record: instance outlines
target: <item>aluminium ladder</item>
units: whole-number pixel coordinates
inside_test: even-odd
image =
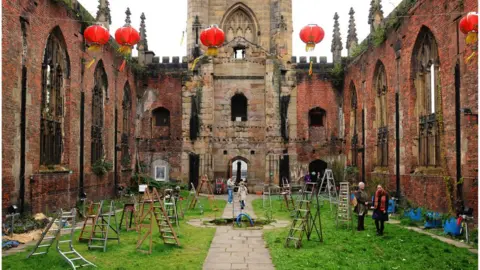
[[[179,231],[179,219],[177,211],[177,206],[175,201],[175,197],[173,195],[173,190],[171,189],[166,189],[165,191],[165,195],[163,199],[163,203],[167,215],[170,220],[171,221],[175,223],[178,233]]]
[[[76,251],[73,246],[73,238],[76,222],[76,210],[74,207],[70,212],[64,212],[61,208],[58,214],[54,217],[52,219],[45,229],[35,247],[27,257],[28,258],[39,255],[47,254],[54,241],[57,240],[56,249],[72,268],[75,269],[82,267],[91,266],[96,267],[95,265],[87,260]],[[70,233],[62,235],[62,231],[67,231]],[[65,228],[67,223],[71,224],[69,228]],[[37,252],[39,249],[43,249],[43,251]],[[52,224],[57,223],[55,228]],[[48,240],[45,243],[44,240]]]
[[[338,196],[336,188],[335,180],[331,169],[326,169],[321,181],[321,183],[319,187],[319,195],[323,194],[328,195],[328,199],[330,204],[330,208],[332,211],[332,204],[336,204],[337,202]]]
[[[106,212],[103,211],[103,208],[100,208],[100,212],[95,224],[93,227],[93,231],[90,237],[88,244],[89,249],[97,248],[101,248],[105,252],[107,248],[107,244],[108,240],[117,240],[120,245],[120,239],[118,225],[116,217],[116,212],[115,207],[113,199],[110,203],[109,210]],[[109,235],[110,231],[114,232],[115,236],[111,237]],[[111,224],[112,216],[115,224],[114,227]],[[103,200],[101,203],[103,207]]]

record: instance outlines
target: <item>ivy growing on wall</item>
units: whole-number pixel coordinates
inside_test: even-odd
[[[343,87],[344,83],[344,68],[342,64],[338,63],[334,65],[334,66],[330,72],[331,80],[333,86],[336,90],[341,91]]]

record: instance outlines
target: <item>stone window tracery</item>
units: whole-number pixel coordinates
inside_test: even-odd
[[[351,98],[351,118],[352,136],[351,140],[352,162],[352,166],[357,166],[358,141],[357,124],[357,96],[355,87],[353,83],[352,82],[350,86]]]
[[[437,43],[431,31],[427,27],[422,27],[416,41],[414,48],[412,57],[414,86],[416,90],[416,110],[419,121],[418,132],[419,135],[418,140],[419,166],[440,166],[440,147],[439,122],[437,118],[440,108],[437,101],[439,98],[439,80],[438,75],[439,63]]]
[[[377,166],[388,166],[388,137],[387,114],[387,107],[386,103],[387,85],[386,74],[384,65],[380,62],[378,62],[375,70],[374,81],[374,88],[376,92],[376,112],[377,134]]]
[[[226,42],[232,41],[235,37],[243,37],[251,42],[255,42],[255,34],[256,32],[254,20],[243,8],[237,8],[233,13],[229,14],[225,21],[223,25],[223,29],[226,29]]]
[[[122,158],[122,165],[126,167],[130,165],[130,160],[131,160],[129,151],[130,125],[131,105],[131,100],[130,87],[128,81],[127,81],[124,87],[124,93],[122,105],[123,113],[123,128],[121,140]]]
[[[68,76],[69,62],[67,52],[65,48],[62,35],[59,28],[55,28],[49,36],[44,53],[44,59],[42,65],[42,96],[40,130],[40,165],[52,165],[61,163],[63,147],[64,99],[64,94],[65,80]]]

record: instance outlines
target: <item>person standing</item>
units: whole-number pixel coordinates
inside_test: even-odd
[[[365,191],[365,184],[361,181],[358,186],[359,188],[357,192],[355,193],[355,197],[357,201],[356,212],[358,215],[358,220],[357,231],[361,231],[365,230],[364,225],[364,218],[368,211],[368,196],[366,192]]]
[[[240,202],[241,210],[244,210],[246,201],[246,199],[248,192],[247,188],[244,183],[243,181],[239,183],[241,184],[240,185],[238,190],[238,194]]]
[[[377,235],[383,235],[384,227],[384,222],[389,220],[388,219],[388,215],[387,210],[389,197],[387,192],[383,189],[381,185],[378,185],[374,200],[374,212],[372,216],[372,217],[375,221],[376,228],[377,232]]]
[[[233,201],[233,192],[235,185],[234,180],[233,182],[232,178],[229,178],[227,181],[228,198],[228,202],[230,205]]]

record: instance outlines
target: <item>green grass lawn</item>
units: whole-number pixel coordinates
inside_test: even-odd
[[[106,253],[100,250],[89,251],[86,242],[78,242],[79,231],[75,232],[74,247],[80,254],[93,263],[100,269],[189,269],[202,269],[202,267],[215,232],[215,228],[198,228],[185,224],[187,220],[200,216],[213,218],[220,215],[226,203],[225,201],[221,200],[216,201],[219,211],[213,212],[210,208],[209,201],[205,198],[200,199],[204,209],[204,213],[202,216],[198,209],[191,210],[185,213],[185,219],[180,220],[180,230],[179,239],[181,247],[163,244],[163,241],[159,237],[158,228],[154,228],[153,234],[153,243],[152,254],[149,255],[136,251],[136,243],[138,235],[135,231],[126,232],[123,224],[120,236],[120,245],[114,240],[109,240]],[[71,269],[68,264],[55,249],[55,243],[47,255],[42,255],[36,256],[26,259],[28,252],[34,247],[27,248],[27,252],[23,252],[3,257],[2,269]],[[118,223],[120,218],[120,212],[117,216]],[[148,246],[147,241],[143,244]]]
[[[472,253],[465,249],[457,248],[425,235],[404,229],[399,226],[391,224],[386,224],[383,238],[376,236],[375,226],[370,214],[365,220],[366,231],[360,232],[335,228],[334,212],[330,212],[330,208],[327,203],[321,208],[323,235],[323,243],[308,241],[304,238],[301,249],[285,248],[284,244],[288,233],[288,228],[265,231],[265,239],[270,250],[273,262],[276,268],[280,270],[307,269],[446,269],[478,269],[477,255]],[[281,213],[278,208],[280,201],[274,204],[274,219],[289,219],[289,212]],[[262,213],[262,199],[253,201],[254,210],[258,213]]]

